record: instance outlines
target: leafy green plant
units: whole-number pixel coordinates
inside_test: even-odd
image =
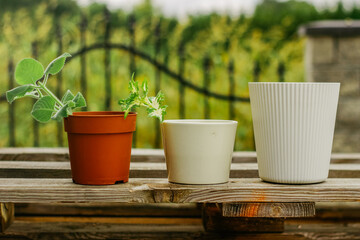
[[[134,80],[134,74],[133,74],[130,81],[128,86],[130,93],[129,97],[125,99],[119,100],[119,104],[125,113],[125,119],[129,112],[133,109],[141,106],[147,108],[148,116],[151,117],[158,118],[162,122],[166,114],[166,110],[167,106],[163,104],[165,97],[163,93],[160,90],[155,97],[149,97],[148,94],[149,91],[147,81],[143,81],[140,89],[138,82]]]
[[[26,58],[21,60],[17,65],[15,71],[15,79],[17,83],[22,85],[6,92],[6,97],[8,102],[11,103],[15,100],[20,98],[27,97],[38,99],[33,106],[31,113],[34,119],[40,122],[46,122],[52,119],[60,121],[64,117],[66,117],[70,114],[72,114],[72,109],[86,106],[86,102],[82,94],[79,92],[75,95],[68,89],[60,101],[46,86],[47,81],[50,75],[54,75],[60,72],[64,66],[66,59],[67,58],[72,56],[68,53],[64,53],[52,61],[45,70],[42,64],[33,58]]]

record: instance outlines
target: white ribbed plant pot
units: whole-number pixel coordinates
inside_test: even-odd
[[[266,181],[281,183],[298,184],[315,183],[325,181],[328,176],[337,107],[340,87],[340,83],[249,83],[249,88],[254,130],[258,164],[260,178]]]
[[[161,125],[162,135],[169,182],[187,184],[213,184],[224,183],[229,180],[229,176],[237,125],[237,121],[225,120],[165,120]]]

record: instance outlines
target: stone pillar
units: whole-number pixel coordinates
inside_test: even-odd
[[[323,21],[313,22],[300,28],[300,34],[306,37],[305,62],[306,81],[313,82],[340,82],[341,84],[333,148],[333,152],[360,152],[360,21],[344,21]]]

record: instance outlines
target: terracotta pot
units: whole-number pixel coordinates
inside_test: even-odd
[[[127,182],[129,177],[129,171],[131,154],[132,138],[136,125],[136,113],[130,113],[124,120],[124,112],[112,112],[76,112],[64,119],[64,124],[68,137],[69,149],[72,177],[74,182],[79,184],[94,185],[102,185],[113,184],[121,182]]]

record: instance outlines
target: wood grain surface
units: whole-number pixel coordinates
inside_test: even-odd
[[[199,240],[260,240],[313,240],[317,239],[322,240],[360,240],[360,224],[327,223],[317,224],[300,224],[294,223],[290,225],[285,222],[285,231],[281,233],[242,233],[220,232],[205,232],[201,224],[195,225],[125,225],[113,223],[108,223],[58,222],[33,222],[29,219],[27,220],[15,221],[5,234],[0,234],[0,238],[4,239],[19,240],[38,240],[49,239],[54,240],[99,239],[128,239],[126,240],[141,239],[167,240],[171,239],[181,240],[190,240],[194,239]]]
[[[266,183],[257,178],[239,179],[231,179],[227,184],[209,185],[185,185],[168,183],[167,179],[154,179],[132,178],[128,183],[122,184],[103,186],[87,186],[74,184],[71,179],[37,179],[15,178],[0,178],[0,202],[30,203],[39,202],[87,202],[160,203],[172,202],[177,203],[216,202],[220,203],[243,202],[301,202],[344,201],[360,201],[360,179],[329,179],[325,182],[317,184],[301,185],[289,185]]]
[[[221,204],[207,203],[203,207],[203,213],[202,218],[204,227],[206,231],[231,232],[284,232],[284,218],[273,218],[269,217],[265,218],[253,217],[228,217],[223,215],[223,211],[221,209]]]
[[[5,160],[22,161],[26,160],[37,161],[69,161],[68,148],[0,148],[0,160]],[[132,162],[164,162],[165,160],[164,153],[163,149],[132,149]],[[360,153],[333,153],[331,156],[331,161],[334,163],[360,163]],[[233,162],[248,163],[256,163],[256,152],[250,151],[241,151],[233,153]]]
[[[52,162],[30,161],[0,161],[0,178],[71,178],[70,163],[68,162]],[[165,163],[150,162],[132,162],[130,169],[130,178],[167,178],[166,165]],[[330,164],[329,178],[360,178],[360,164]],[[232,163],[231,167],[230,176],[232,178],[257,178],[258,174],[257,163]]]
[[[196,217],[201,217],[201,209],[200,204],[190,203],[183,203],[179,204],[171,203],[163,203],[159,204],[155,203],[140,204],[136,203],[60,203],[15,203],[16,212],[16,216],[78,216],[91,217],[95,216],[110,217],[177,217],[181,218]]]
[[[226,203],[220,204],[220,208],[222,212],[222,217],[268,217],[274,218],[295,217],[311,217],[315,216],[315,203],[311,202],[289,203],[252,203],[246,202],[244,203]]]

